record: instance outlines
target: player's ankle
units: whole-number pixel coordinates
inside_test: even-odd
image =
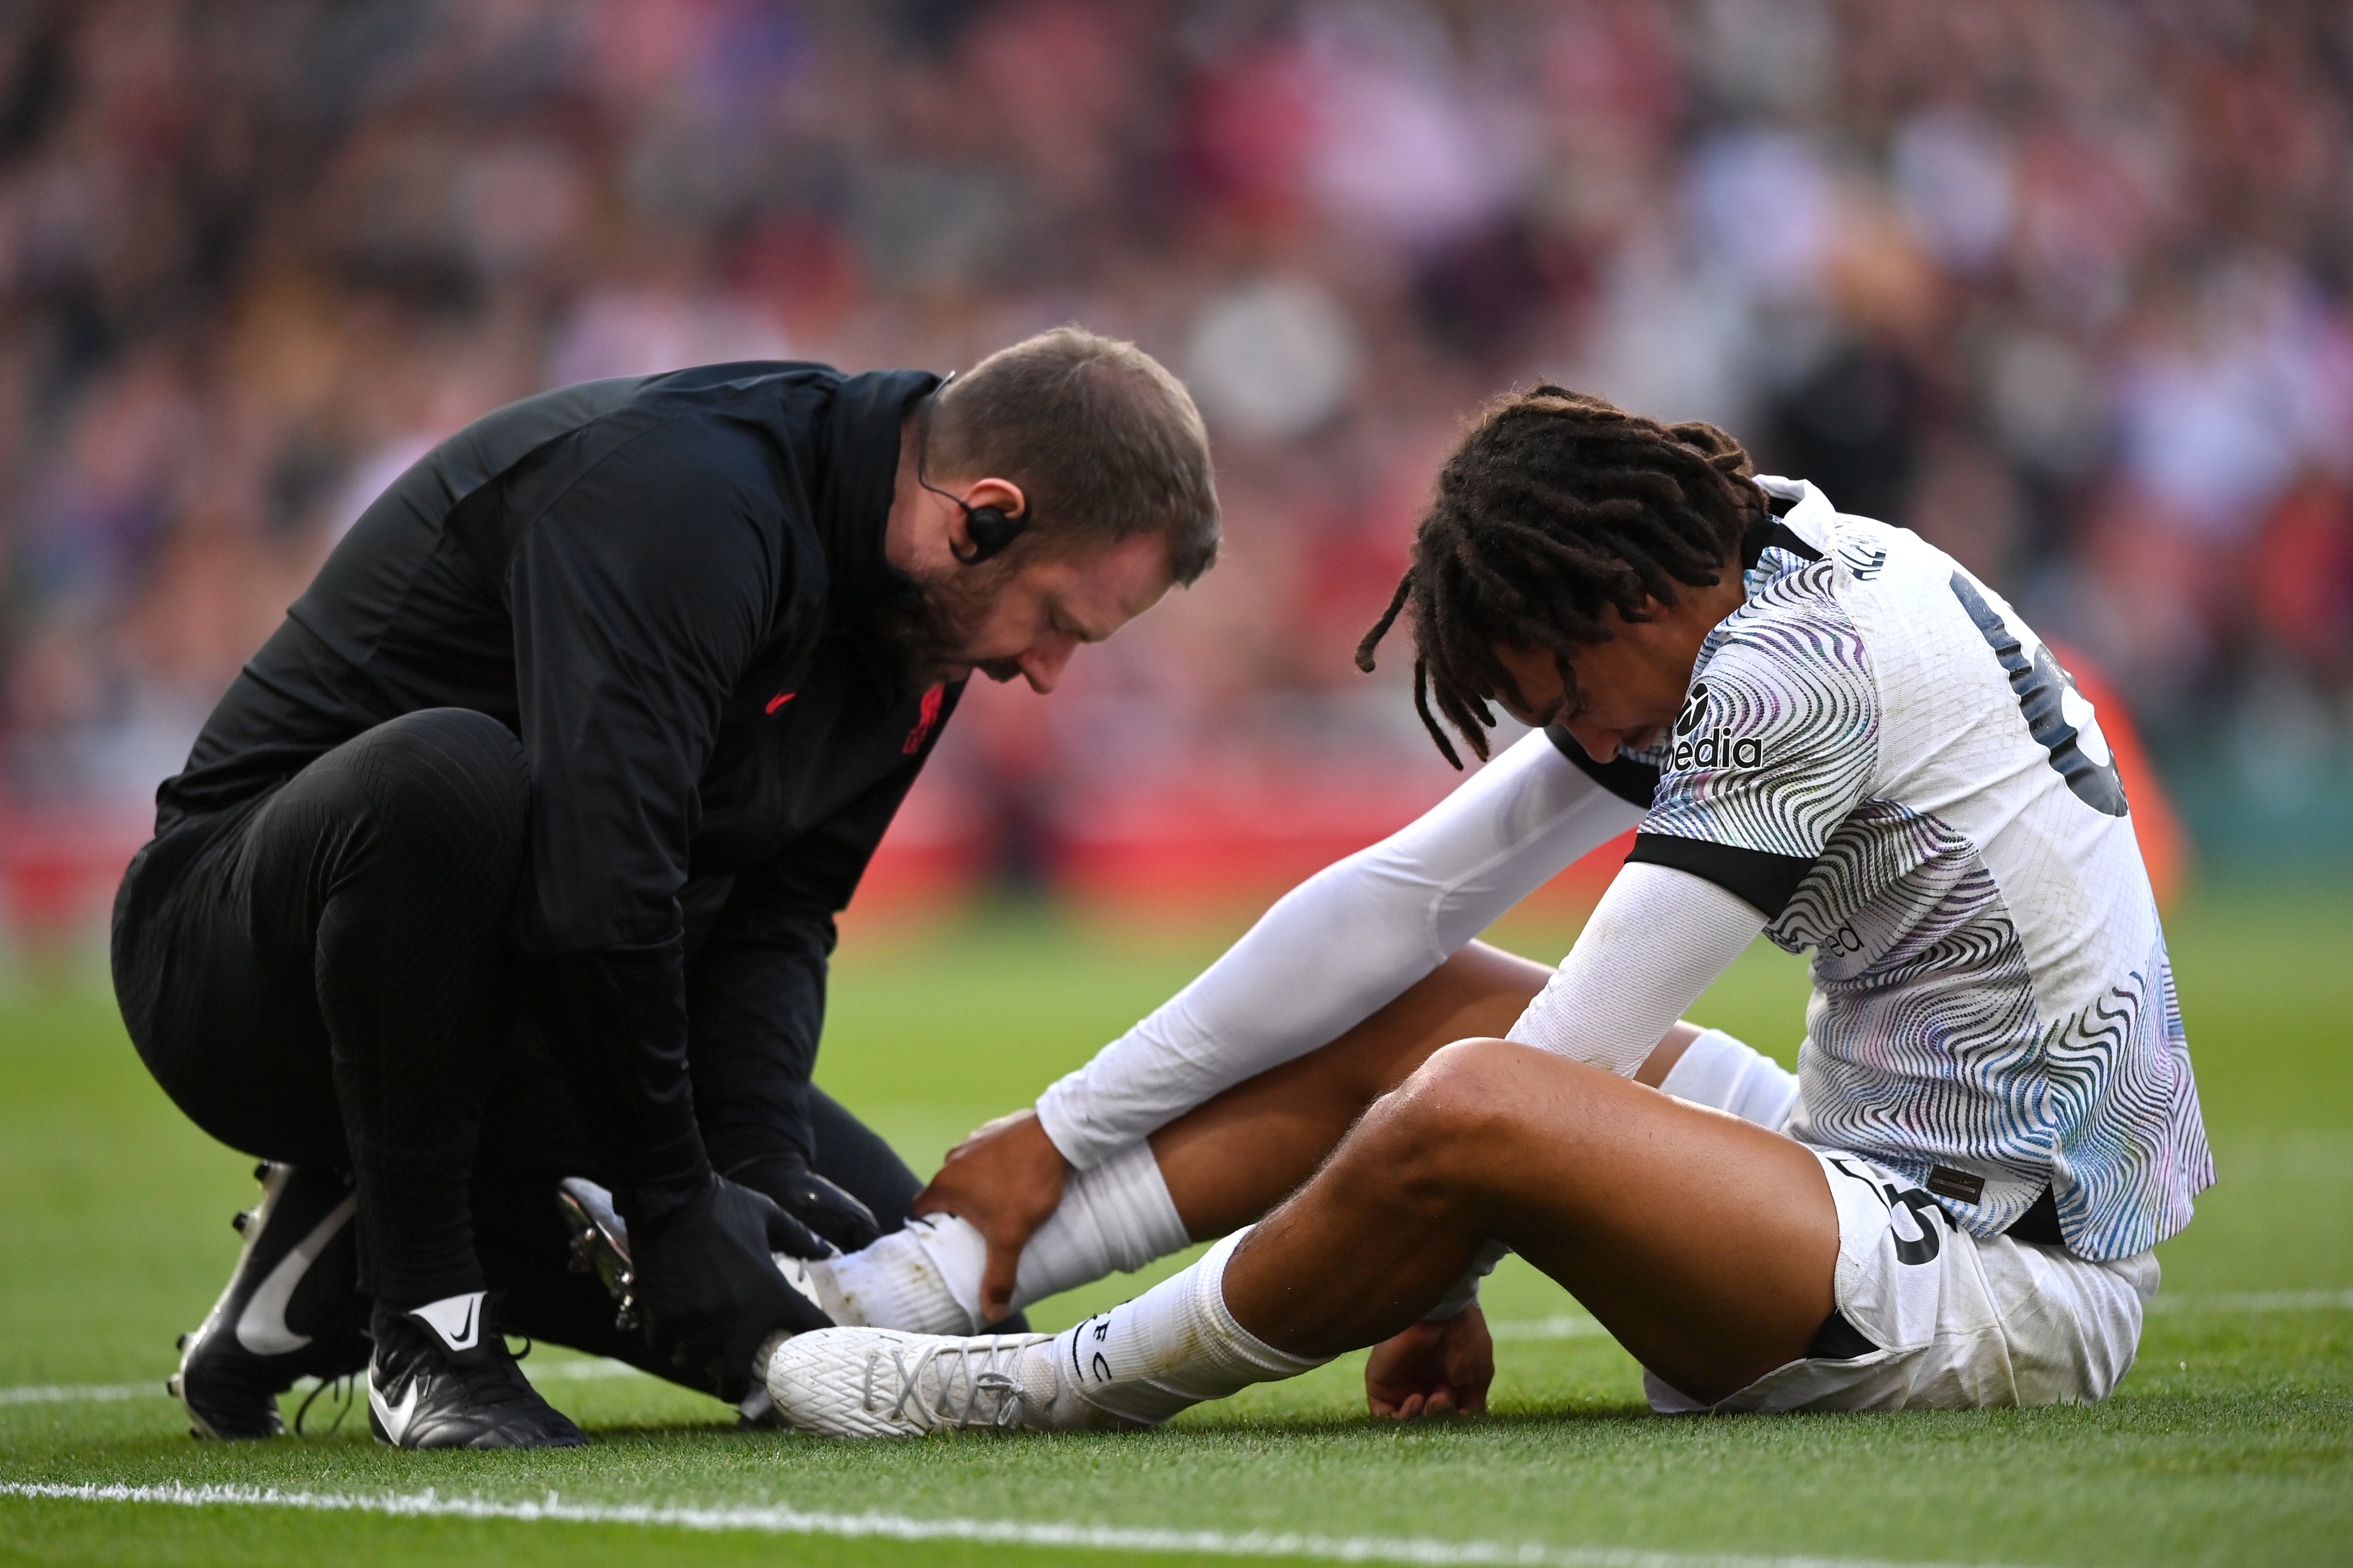
[[[1027,1245],[1022,1254],[1013,1302],[1015,1309],[1119,1271],[1132,1271],[1186,1246],[1191,1240],[1148,1143],[1139,1142],[1070,1179],[1061,1204]]]
[[[865,1249],[829,1261],[830,1285],[839,1300],[839,1312],[829,1301],[827,1310],[847,1325],[887,1328],[909,1332],[963,1335],[981,1330],[979,1295],[987,1247],[976,1229],[956,1215],[924,1216],[882,1237]]]

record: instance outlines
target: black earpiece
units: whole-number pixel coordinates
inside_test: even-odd
[[[974,507],[958,500],[972,541],[969,551],[951,547],[957,559],[965,565],[976,564],[996,556],[1010,546],[1028,526],[1028,515],[1009,516],[997,506]]]
[[[923,472],[931,414],[940,394],[954,378],[953,373],[937,385],[924,404],[919,435],[917,482],[924,489],[953,501],[962,511],[971,541],[969,551],[951,544],[951,552],[960,563],[968,565],[980,563],[1004,552],[1022,534],[1029,521],[1025,499],[1023,513],[1008,516],[999,506],[975,506],[929,482]]]

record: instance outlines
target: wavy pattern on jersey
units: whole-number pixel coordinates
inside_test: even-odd
[[[1695,680],[1709,685],[1707,724],[1767,742],[1762,768],[1667,768],[1646,829],[1812,858],[1815,863],[1766,934],[1788,952],[1812,952],[1815,996],[1800,1064],[1802,1107],[1790,1131],[1813,1144],[1858,1151],[1925,1184],[1931,1165],[1948,1164],[1989,1179],[1979,1205],[1945,1201],[1957,1221],[1981,1237],[2000,1234],[2050,1184],[2073,1249],[2091,1258],[2131,1256],[2179,1229],[2212,1173],[2163,944],[2073,1016],[2044,1017],[2019,923],[1973,841],[1947,821],[1892,800],[1862,797],[1877,765],[1878,700],[1863,640],[1837,600],[1833,567],[1768,551],[1764,570],[1749,574],[1749,603],[1709,639]]]
[[[1675,740],[1711,736],[1724,742],[1757,741],[1761,757],[1754,765],[1669,765],[1643,832],[1704,839],[1778,855],[1812,858],[1857,802],[1877,751],[1877,708],[1864,641],[1830,590],[1831,566],[1821,562],[1757,584],[1745,607],[1716,628],[1704,647]]]
[[[2190,1219],[2193,1197],[2214,1179],[2168,956],[2160,939],[2145,965],[2098,1002],[2046,1034],[2046,1071],[2052,1088],[2053,1119],[2063,1130],[2052,1163],[2067,1234],[2086,1236],[2108,1256],[2126,1256],[2179,1230]]]
[[[1980,1205],[1952,1205],[1957,1216],[1979,1234],[1997,1234],[2025,1210],[2045,1182],[2053,1142],[2044,1120],[2037,1006],[2026,954],[1994,881],[1968,839],[1935,818],[1875,801],[1845,824],[1767,935],[1788,950],[1814,949],[1817,999],[1799,1069],[1804,1100],[1798,1134],[1810,1142],[1862,1152],[1923,1181],[1930,1165],[1943,1163],[1994,1178]]]
[[[2024,949],[1995,881],[1967,838],[1933,816],[1874,801],[1846,822],[1767,935],[1785,949],[1814,949],[1817,1001],[1799,1068],[1804,1105],[1793,1131],[1809,1142],[1862,1152],[1921,1182],[1938,1163],[1993,1177],[1980,1205],[1945,1204],[1975,1234],[1996,1235],[2015,1220],[2049,1181],[2074,1250],[2094,1258],[2129,1256],[2179,1230],[2212,1173],[2164,952],[2073,1017],[2042,1020]]]

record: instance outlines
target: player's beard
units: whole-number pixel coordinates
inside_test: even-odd
[[[1009,660],[976,661],[969,652],[1002,590],[1017,570],[1016,563],[1001,557],[974,565],[957,564],[940,572],[913,574],[913,590],[870,611],[864,637],[888,683],[899,693],[921,691],[944,680],[957,679],[976,667],[1000,681],[1018,672]]]

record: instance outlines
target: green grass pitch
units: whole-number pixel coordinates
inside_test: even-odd
[[[332,1437],[237,1447],[191,1443],[161,1389],[174,1333],[197,1322],[234,1255],[227,1216],[253,1197],[246,1163],[185,1125],[142,1074],[98,986],[0,994],[0,1561],[205,1563],[718,1562],[948,1563],[1133,1562],[1156,1555],[1683,1568],[1736,1560],[2052,1565],[2353,1562],[2353,906],[2341,899],[2207,890],[2168,921],[2221,1183],[2164,1256],[2167,1284],[2133,1374],[2105,1407],[1980,1414],[1662,1419],[1642,1413],[1637,1368],[1545,1279],[1509,1265],[1487,1297],[1504,1333],[1493,1417],[1438,1427],[1374,1426],[1362,1414],[1359,1358],[1190,1414],[1145,1438],[972,1436],[865,1447],[730,1429],[730,1411],[645,1377],[543,1350],[529,1364],[596,1441],[556,1455],[399,1455],[374,1445],[359,1411]],[[1019,1103],[1190,975],[1222,933],[1145,938],[1016,911],[922,937],[851,937],[839,964],[823,1079],[925,1168],[973,1122]],[[1802,966],[1760,946],[1694,1012],[1788,1058],[1802,1028]],[[1060,1326],[1138,1288],[1129,1278],[1044,1304],[1040,1326]],[[1556,957],[1566,931],[1508,929],[1508,944]],[[128,1489],[129,1501],[26,1495],[37,1486]],[[158,1495],[275,1501],[174,1507]]]

